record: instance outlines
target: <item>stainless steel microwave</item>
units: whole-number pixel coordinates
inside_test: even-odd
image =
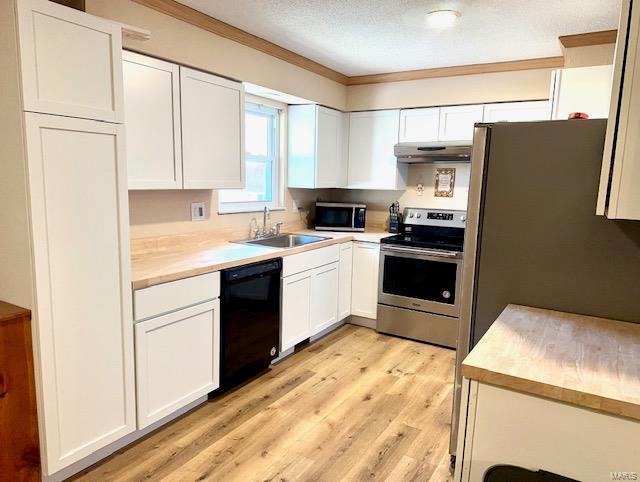
[[[365,229],[366,209],[366,205],[360,204],[323,202],[316,202],[315,209],[315,229],[327,231],[358,231],[363,232]]]

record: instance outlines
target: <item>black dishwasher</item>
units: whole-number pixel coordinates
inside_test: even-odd
[[[220,322],[221,338],[220,374],[221,392],[241,383],[267,369],[273,359],[277,357],[278,353],[280,322],[280,295],[282,259],[278,259],[247,265],[222,271],[221,304],[221,318]]]

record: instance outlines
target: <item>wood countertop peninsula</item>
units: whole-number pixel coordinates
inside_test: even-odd
[[[509,304],[464,361],[462,365],[462,373],[466,378],[619,416],[640,420],[640,324],[618,321]]]

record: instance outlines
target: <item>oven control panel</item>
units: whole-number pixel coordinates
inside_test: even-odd
[[[436,210],[421,208],[404,208],[404,224],[407,225],[434,226],[449,227],[464,228],[466,224],[466,211],[458,210]]]

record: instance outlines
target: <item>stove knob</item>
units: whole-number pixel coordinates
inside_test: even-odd
[[[445,299],[449,299],[451,296],[451,295],[450,291],[446,290],[445,289],[442,293],[443,298]]]
[[[410,213],[409,217],[412,218],[414,217],[414,213]]]
[[[466,215],[465,217],[464,215],[460,217],[460,219],[463,223],[464,222],[466,221]]]
[[[421,214],[418,213],[416,216],[417,218],[421,218]]]

